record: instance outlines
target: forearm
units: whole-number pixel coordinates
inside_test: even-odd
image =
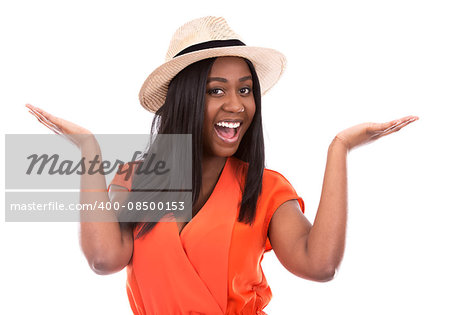
[[[344,251],[346,230],[347,214],[347,156],[348,152],[345,143],[340,140],[335,138],[329,146],[320,202],[314,223],[309,234],[307,244],[307,253],[312,267],[321,270],[325,270],[333,274],[335,270],[339,265],[342,259]]]
[[[115,215],[114,211],[104,211],[98,208],[98,205],[102,204],[106,206],[110,201],[106,188],[106,182],[105,177],[102,173],[88,174],[87,169],[81,177],[80,203],[86,205],[91,205],[92,207],[97,203],[97,207],[92,210],[86,211],[80,211],[80,242],[82,249],[92,269],[98,269],[107,262],[111,260],[122,243],[122,238],[120,228]],[[92,140],[81,148],[82,158],[84,157],[86,162],[92,161],[97,154],[101,164],[102,161],[100,148],[96,140]],[[100,164],[95,165],[97,170]]]

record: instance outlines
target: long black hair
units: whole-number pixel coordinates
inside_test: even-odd
[[[190,65],[177,74],[170,82],[165,102],[156,112],[151,126],[150,139],[154,138],[155,134],[192,134],[192,206],[198,200],[202,183],[202,168],[203,144],[202,136],[207,78],[211,68],[217,58],[209,58],[197,62]],[[255,105],[255,113],[252,121],[241,141],[238,149],[234,156],[247,163],[245,181],[238,220],[247,224],[252,224],[255,218],[257,201],[261,192],[263,172],[265,163],[264,145],[261,110],[261,94],[259,81],[253,64],[249,60],[244,59],[248,65],[252,76]],[[142,237],[147,233],[157,224],[159,220],[152,220],[152,222],[123,222],[119,213],[119,223],[121,228],[134,229],[138,224],[143,223],[136,238]],[[144,174],[133,173],[131,192],[142,186],[150,178]],[[136,194],[130,193],[127,202],[143,201]],[[141,160],[144,166],[152,155],[148,154]]]

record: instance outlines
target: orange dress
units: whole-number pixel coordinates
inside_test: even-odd
[[[240,199],[242,195],[243,179],[247,164],[234,157],[228,157],[215,187],[210,197],[201,209],[189,222],[179,234],[176,221],[158,222],[153,229],[143,237],[134,241],[133,256],[127,268],[127,280],[126,285],[129,301],[134,314],[266,314],[263,310],[273,295],[260,266],[264,253],[272,249],[267,234],[269,222],[276,209],[287,200],[297,199],[304,213],[305,208],[303,200],[297,194],[289,182],[281,174],[265,168],[263,175],[262,193],[258,201],[255,220],[253,226],[238,221]],[[113,184],[131,189],[131,180],[125,181],[122,175],[117,174],[108,187]],[[139,232],[135,228],[134,237]]]

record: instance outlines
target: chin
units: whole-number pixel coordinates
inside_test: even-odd
[[[233,146],[229,146],[229,147],[217,145],[213,147],[213,149],[212,153],[214,156],[221,157],[229,157],[235,154],[237,151],[239,147],[239,144],[234,144]]]

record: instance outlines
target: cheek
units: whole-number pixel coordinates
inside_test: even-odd
[[[256,111],[256,106],[254,102],[254,100],[247,108],[248,118],[249,118],[251,122],[252,121]]]
[[[204,118],[204,128],[206,128],[207,129],[211,124],[213,120],[212,117],[212,111],[205,107]]]
[[[204,113],[203,122],[203,130],[204,136],[206,136],[207,137],[212,130],[213,126],[214,118],[214,107],[211,105],[213,104],[206,102],[208,103],[205,103]]]
[[[222,101],[212,98],[208,98],[207,96],[205,100],[204,111],[204,123],[208,122],[209,124],[208,128],[209,127],[211,127],[217,115],[220,110],[222,103]]]

